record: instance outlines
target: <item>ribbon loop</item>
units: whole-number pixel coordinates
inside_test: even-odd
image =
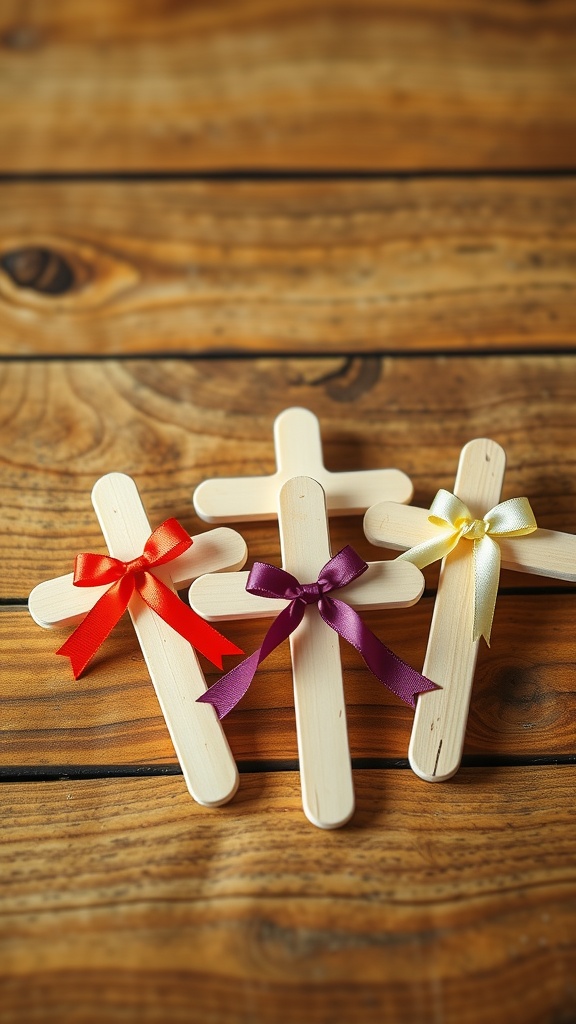
[[[160,580],[151,570],[178,557],[192,545],[192,540],[176,519],[169,519],[154,531],[146,542],[143,554],[127,562],[105,555],[81,553],[75,557],[74,586],[86,587],[112,584],[56,653],[70,658],[74,677],[78,678],[127,608],[134,591],[138,592],[148,606],[214,664],[221,669],[223,654],[244,653],[180,600],[173,590]]]
[[[413,562],[420,569],[448,555],[463,537],[473,542],[474,576],[474,614],[473,641],[483,636],[489,647],[500,573],[500,549],[496,537],[522,537],[537,530],[536,520],[527,497],[514,498],[498,504],[488,511],[482,519],[474,518],[465,503],[452,493],[441,488],[435,497],[430,508],[429,521],[445,529],[440,535],[413,547],[398,557]]]
[[[374,675],[393,692],[413,708],[417,694],[439,688],[436,684],[417,672],[385,646],[365,624],[353,608],[341,600],[333,598],[329,592],[345,586],[367,570],[368,566],[351,547],[347,546],[325,564],[315,582],[304,585],[283,569],[257,562],[250,573],[246,586],[247,592],[266,597],[287,599],[290,603],[275,619],[266,634],[260,648],[224,676],[199,697],[197,701],[211,703],[221,719],[235,706],[247,691],[261,662],[295,630],[302,620],[307,606],[315,603],[324,622],[357,649]]]
[[[73,582],[76,587],[88,587],[116,582],[125,573],[125,564],[119,560],[110,556],[106,556],[89,553],[80,553],[75,557]]]

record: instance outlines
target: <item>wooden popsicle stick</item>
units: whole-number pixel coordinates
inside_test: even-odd
[[[196,700],[207,687],[194,650],[189,642],[164,621],[147,605],[136,591],[131,598],[128,609],[190,793],[198,802],[208,806],[216,806],[228,801],[234,794],[238,785],[238,773],[225,736],[213,708]],[[98,480],[92,492],[92,501],[111,555],[123,561],[129,561],[141,554],[152,531],[134,481],[123,474],[113,473]],[[169,587],[175,590],[171,572],[171,563],[153,569],[153,573]],[[44,592],[38,597],[38,589],[32,605],[41,622],[40,607],[44,616],[51,618],[44,605]],[[215,565],[215,551],[209,544],[205,550],[205,563]],[[81,593],[84,588],[73,588]]]
[[[236,531],[225,527],[220,527],[192,537],[193,546],[170,563],[170,573],[173,586],[178,590],[188,587],[193,579],[206,573],[214,573],[218,571],[236,571],[245,563],[247,555],[246,542]],[[77,587],[73,585],[74,573],[70,573],[36,585],[29,597],[28,607],[33,619],[44,628],[62,627],[74,624],[83,619],[106,591],[109,585],[85,588]]]
[[[190,589],[190,604],[207,620],[215,622],[233,619],[250,619],[257,616],[272,617],[280,613],[289,602],[283,599],[263,598],[247,593],[246,588],[249,572],[235,572],[227,574],[225,583],[219,574],[208,574],[200,577],[193,582]],[[417,602],[423,592],[424,580],[423,574],[408,562],[381,561],[368,563],[368,570],[359,578],[338,591],[338,598],[358,609],[368,610],[407,607]],[[409,573],[405,571],[407,566],[411,567]]]
[[[420,777],[428,781],[439,781],[450,777],[458,770],[461,760],[479,644],[479,640],[472,640],[474,615],[473,601],[465,598],[474,594],[474,563],[465,545],[460,545],[443,560],[435,603],[423,673],[443,688],[420,696],[417,702],[408,755],[411,766]],[[504,479],[506,461],[504,450],[496,443],[486,438],[465,445],[461,455],[455,483],[454,492],[468,507],[474,517],[482,518],[483,514],[499,502]]]
[[[367,538],[374,545],[402,551],[436,537],[442,532],[441,528],[429,521],[430,509],[409,505],[400,505],[395,502],[386,500],[378,503],[368,509],[364,518],[364,531]]]
[[[322,620],[315,605],[306,609],[304,619],[291,638],[295,700],[304,808],[309,819],[320,828],[334,828],[345,823],[353,812],[354,803],[348,746],[338,636]],[[317,482],[307,477],[297,477],[288,481],[281,490],[279,498],[279,524],[284,568],[302,582],[313,582],[331,556],[323,490]],[[276,616],[290,602],[251,594],[245,589],[249,573],[239,572],[222,575],[207,575],[195,581],[190,588],[190,607],[211,621]],[[387,561],[369,564],[368,570],[350,584],[338,590],[335,596],[354,607],[373,608],[410,606],[420,598],[424,583],[422,574],[412,563]]]
[[[535,532],[521,538],[501,538],[498,542],[500,547],[502,568],[569,581],[576,582],[576,535],[539,528]],[[441,527],[429,521],[429,510],[385,501],[377,504],[367,511],[364,522],[366,537],[373,543],[393,549],[404,550],[436,537],[443,532]]]
[[[232,520],[261,520],[279,517],[281,542],[284,546],[283,529],[295,531],[295,541],[288,554],[292,560],[298,557],[298,534],[301,524],[297,519],[289,528],[286,516],[282,517],[278,510],[280,489],[294,478],[304,476],[320,485],[325,491],[325,506],[331,514],[347,514],[363,511],[378,498],[389,497],[403,502],[411,500],[412,488],[409,478],[396,470],[379,470],[344,473],[331,473],[324,468],[318,420],[309,410],[295,408],[286,410],[277,417],[274,426],[274,438],[277,472],[268,477],[215,480],[206,481],[197,488],[194,497],[196,512],[210,522],[224,522]],[[335,827],[343,822],[351,811],[350,795],[343,794],[341,806],[318,811],[307,782],[307,814],[318,824],[320,814],[325,822],[322,827]],[[244,617],[257,613],[255,604],[259,599],[245,595],[252,603],[252,609],[244,604],[236,588],[232,597],[220,603],[221,617],[238,617],[238,609],[247,608]],[[191,605],[203,615],[202,604],[195,596],[200,590],[201,585],[190,588]],[[217,598],[209,604],[218,615],[219,602]],[[266,614],[273,614],[271,600]],[[324,553],[329,544],[326,531]],[[421,580],[416,590],[421,593]],[[240,602],[233,612],[237,597]],[[316,566],[317,561],[315,557],[311,565]]]
[[[461,759],[479,642],[473,640],[473,600],[474,586],[472,548],[468,541],[458,546],[443,560],[423,672],[443,689],[419,695],[409,749],[409,761],[416,774],[428,781],[439,781],[449,778],[457,771]],[[497,443],[488,439],[476,439],[465,446],[461,453],[454,492],[467,506],[474,517],[482,518],[488,510],[499,502],[505,469],[505,453]],[[365,532],[370,542],[395,547],[408,548],[440,533],[441,529],[428,521],[428,511],[406,506],[393,506],[388,501],[368,510],[365,519]],[[531,538],[527,537],[514,543],[520,545]]]
[[[328,513],[336,515],[363,513],[369,506],[383,497],[400,502],[410,502],[413,491],[410,479],[398,469],[386,469],[333,473],[324,467],[319,421],[313,413],[303,408],[291,408],[284,411],[275,419],[274,438],[277,466],[277,472],[267,477],[213,479],[201,483],[194,492],[194,504],[197,514],[207,522],[246,521],[266,520],[276,516],[279,489],[293,476],[304,475],[317,480],[325,490]]]
[[[423,672],[442,686],[444,690],[421,695],[418,701],[409,753],[411,764],[417,774],[429,781],[439,781],[450,777],[457,769],[460,760],[478,645],[471,642],[473,614],[473,560],[469,541],[460,544],[444,561]],[[502,568],[576,582],[576,535],[538,528],[532,533],[518,538],[498,537]],[[483,518],[499,500],[498,480],[503,474],[504,454],[496,444],[482,439],[471,442],[463,451],[454,492],[468,505],[473,515]],[[438,537],[447,529],[429,521],[429,510],[384,501],[370,508],[366,513],[364,524],[367,539],[378,545],[404,550]],[[478,490],[474,485],[474,474],[482,476],[495,470],[494,482],[487,478]],[[474,465],[469,461],[473,453]]]
[[[340,652],[338,635],[324,624],[316,605],[306,608],[303,621],[290,637],[297,733],[303,805],[306,816],[318,827],[328,829],[343,825],[353,814],[355,802],[349,749]],[[302,582],[314,582],[323,566],[331,557],[324,492],[321,486],[313,479],[301,476],[290,479],[281,489],[279,499],[279,524],[283,567]]]

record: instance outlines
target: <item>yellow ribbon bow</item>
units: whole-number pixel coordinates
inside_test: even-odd
[[[520,537],[534,532],[538,527],[528,499],[524,497],[510,499],[495,506],[481,519],[474,519],[466,505],[451,492],[440,489],[430,507],[429,522],[449,528],[440,535],[415,546],[398,557],[410,561],[420,569],[443,557],[453,550],[462,538],[473,541],[474,575],[474,612],[473,641],[483,636],[489,645],[499,581],[501,557],[499,543],[493,538],[506,537]]]

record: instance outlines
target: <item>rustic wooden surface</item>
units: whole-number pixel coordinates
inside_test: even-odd
[[[374,169],[571,167],[576,156],[575,65],[576,20],[570,0],[537,3],[512,0],[487,5],[478,0],[369,0],[358,5],[345,0],[227,0],[219,4],[126,0],[86,0],[80,11],[74,0],[29,5],[4,0],[0,22],[3,116],[3,166],[10,171],[85,171],[222,169]]]
[[[518,350],[572,347],[576,330],[576,184],[572,177],[472,178],[380,180],[196,181],[0,181],[0,353],[61,354],[172,352],[362,352],[422,350]]]
[[[485,4],[472,0],[222,2],[6,3],[0,4],[0,622],[0,1024],[171,1024],[572,1024],[576,1018],[576,838],[573,813],[576,760],[576,587],[503,572],[490,649],[480,648],[462,771],[449,783],[428,786],[406,768],[412,713],[377,683],[350,646],[341,646],[358,810],[347,827],[327,834],[312,827],[301,811],[288,649],[275,652],[225,726],[240,769],[240,791],[227,807],[207,810],[190,801],[130,623],[123,620],[78,682],[55,652],[64,635],[35,626],[25,602],[34,584],[70,570],[77,551],[104,549],[89,495],[95,479],[113,469],[134,475],[153,526],[173,514],[194,534],[210,527],[193,514],[191,491],[204,478],[273,472],[272,419],[289,404],[309,407],[321,420],[326,466],[333,471],[396,465],[413,477],[416,504],[428,505],[439,487],[451,487],[461,446],[473,436],[491,436],[508,451],[504,498],[527,494],[541,526],[576,533],[576,117],[575,10],[570,0]],[[430,566],[425,597],[413,609],[366,613],[368,624],[407,661],[422,666],[438,575]],[[363,539],[360,518],[347,517],[330,524],[333,551],[351,541],[365,558],[394,557]],[[278,529],[273,522],[243,525],[251,561],[279,559]],[[229,624],[228,634],[249,652],[258,645],[265,621]]]
[[[304,1018],[311,1024],[347,1020],[378,1024],[384,1019],[419,1024],[423,1021],[569,1021],[574,996],[573,947],[576,838],[573,798],[576,768],[566,767],[464,769],[450,786],[427,786],[406,771],[356,772],[358,811],[347,829],[328,833],[312,828],[302,816],[298,781],[292,772],[243,775],[236,803],[215,811],[192,804],[177,779],[107,779],[7,785],[3,804],[10,817],[1,851],[4,934],[0,947],[5,983],[1,1013],[4,1020],[17,1019],[24,1002],[31,1020],[45,1019],[48,1005],[57,1020],[98,1020],[119,1020],[180,1021],[295,1022]]]

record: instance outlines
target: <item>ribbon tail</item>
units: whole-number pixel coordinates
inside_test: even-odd
[[[417,694],[439,689],[438,685],[411,667],[386,646],[366,625],[354,609],[342,601],[324,596],[319,603],[319,611],[324,621],[341,636],[358,650],[371,672],[392,692],[414,709]]]
[[[261,660],[261,647],[259,649],[223,676],[198,698],[196,702],[210,703],[215,709],[219,719],[223,718],[232,710],[245,694],[249,688]]]
[[[230,712],[246,693],[261,662],[293,632],[302,620],[305,608],[301,601],[293,600],[275,619],[269,628],[260,647],[251,655],[231,670],[199,697],[196,702],[212,703],[220,720]]]
[[[134,588],[132,578],[124,577],[109,588],[100,598],[83,620],[56,653],[70,658],[74,678],[78,679],[102,644],[119,620],[126,609]]]
[[[417,568],[422,569],[432,563],[445,557],[456,546],[460,539],[461,535],[461,530],[452,530],[418,544],[397,556],[397,560],[404,560],[409,561],[417,566]]]
[[[479,540],[474,541],[473,557],[474,561],[474,611],[473,638],[474,642],[482,636],[490,647],[490,637],[499,583],[501,555],[498,543],[486,535]]]
[[[218,668],[222,668],[222,656],[226,654],[241,654],[245,652],[229,640],[182,601],[176,594],[151,572],[147,571],[142,581],[138,580],[137,585],[138,591],[148,606]]]

